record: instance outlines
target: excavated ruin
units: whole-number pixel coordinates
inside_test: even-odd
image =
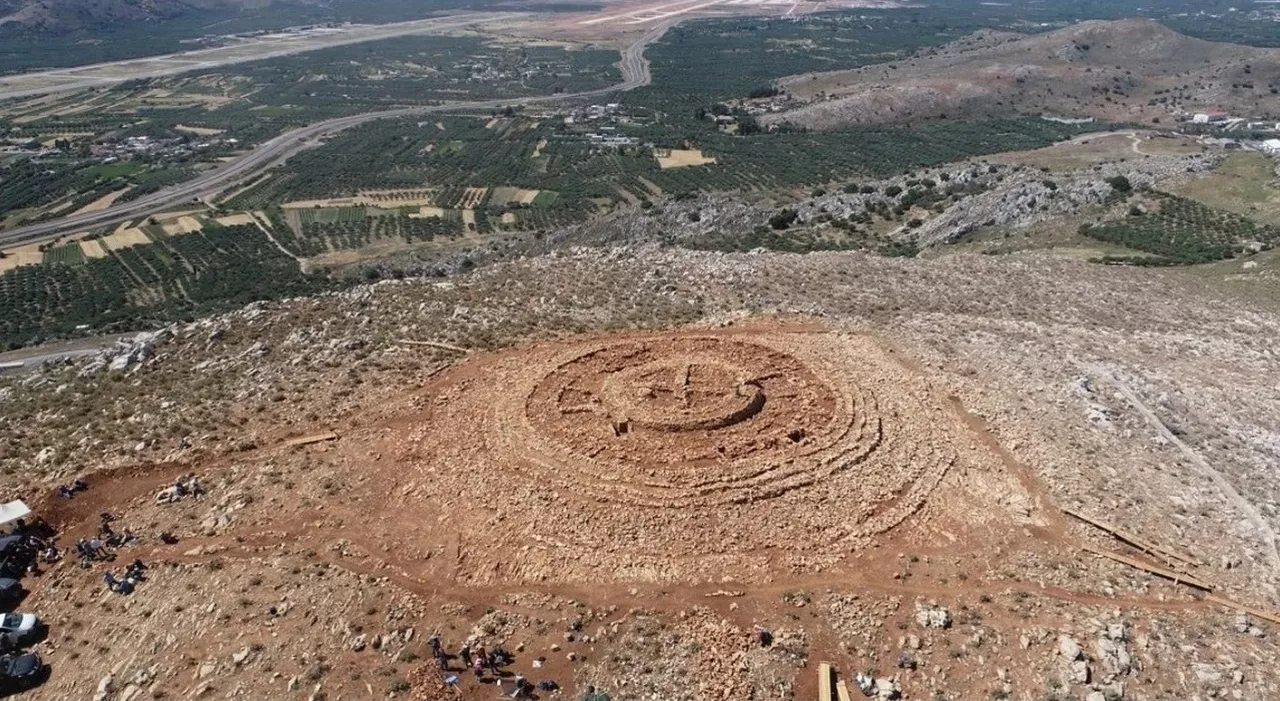
[[[928,382],[868,336],[771,328],[684,331],[587,337],[472,358],[434,377],[426,389],[432,404],[408,439],[401,465],[458,487],[464,505],[494,499],[475,475],[494,476],[488,486],[519,505],[475,526],[471,534],[479,539],[521,537],[530,549],[501,564],[508,576],[574,578],[612,574],[675,579],[714,567],[735,567],[776,554],[854,553],[917,512],[958,460],[964,430]],[[399,500],[410,509],[416,492]]]

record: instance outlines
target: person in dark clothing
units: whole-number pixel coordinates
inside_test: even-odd
[[[773,636],[771,632],[761,627],[756,627],[756,633],[757,639],[761,647],[766,648],[771,646],[773,641]]]
[[[147,567],[140,559],[136,559],[126,567],[126,578],[140,581],[144,579],[144,574]]]

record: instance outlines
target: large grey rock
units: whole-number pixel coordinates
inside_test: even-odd
[[[1115,638],[1108,636],[1097,639],[1095,647],[1097,660],[1106,674],[1113,675],[1124,675],[1130,672],[1132,665],[1132,658],[1123,637]]]
[[[1083,652],[1079,644],[1070,636],[1063,634],[1058,637],[1058,653],[1068,661],[1074,661],[1083,658]]]
[[[925,606],[917,605],[915,618],[917,622],[921,627],[942,629],[950,627],[951,623],[951,617],[948,611],[944,608],[934,605]]]

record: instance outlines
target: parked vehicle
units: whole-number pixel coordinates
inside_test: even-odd
[[[10,694],[26,690],[38,685],[44,681],[47,676],[48,667],[35,653],[20,653],[7,655],[0,657],[0,693]]]
[[[16,579],[19,579],[27,573],[27,569],[29,565],[24,558],[10,557],[6,557],[0,560],[0,577]]]
[[[15,649],[37,641],[43,635],[45,626],[34,613],[9,613],[0,615],[0,649]]]
[[[15,579],[6,577],[0,577],[0,608],[8,607],[17,603],[25,595],[25,591],[19,581]]]

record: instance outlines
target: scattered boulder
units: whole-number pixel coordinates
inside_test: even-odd
[[[887,678],[877,678],[874,684],[874,693],[876,698],[881,701],[890,701],[901,698],[901,686],[896,680]]]
[[[1130,653],[1123,638],[1114,639],[1109,636],[1105,636],[1098,639],[1095,647],[1097,660],[1106,674],[1114,676],[1127,674],[1131,671],[1132,661]]]
[[[946,609],[932,604],[927,606],[921,605],[917,605],[915,617],[916,621],[921,627],[942,629],[949,628],[952,621],[951,615]]]
[[[110,674],[102,678],[98,684],[93,699],[96,701],[104,701],[111,695],[114,690],[114,676]]]
[[[1074,661],[1083,659],[1083,652],[1079,644],[1070,636],[1063,634],[1058,638],[1058,654],[1068,661]]]

